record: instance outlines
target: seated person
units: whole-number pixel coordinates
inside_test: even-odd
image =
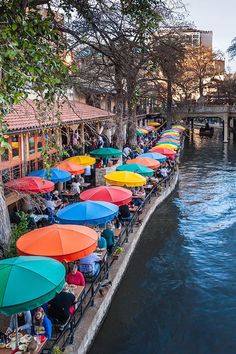
[[[79,194],[80,194],[80,184],[81,186],[80,182],[76,182],[75,178],[72,182],[71,187],[71,192],[73,192]]]
[[[115,238],[114,233],[112,229],[112,225],[111,223],[107,223],[106,229],[102,231],[102,237],[104,237],[106,239],[107,247],[108,252],[111,253],[113,247],[115,242]]]
[[[107,248],[107,242],[105,238],[100,235],[98,241],[98,249],[102,250],[106,250]]]
[[[29,311],[25,311],[27,312],[22,312],[17,314],[17,320],[16,322],[16,318],[13,314],[11,317],[10,321],[9,326],[6,331],[6,335],[7,335],[16,330],[17,326],[18,327],[18,331],[25,331],[29,334],[31,333],[32,321],[31,312]]]
[[[117,229],[121,229],[122,225],[118,217],[116,217],[113,221],[114,228]]]
[[[131,219],[131,214],[129,210],[129,206],[126,204],[119,207],[119,217],[122,219],[127,220]]]
[[[68,204],[69,206],[69,199],[68,198],[64,198],[60,206],[59,205],[59,209],[61,209],[67,206]]]
[[[79,268],[82,273],[87,277],[93,277],[97,275],[99,273],[100,269],[100,262],[101,260],[99,256],[95,253],[91,253],[91,254],[81,259],[80,258],[80,263]]]
[[[78,183],[82,184],[86,181],[84,181],[84,177],[81,175],[80,174],[77,178],[77,182],[80,182]]]
[[[168,177],[168,171],[166,167],[164,166],[162,167],[161,167],[160,171],[160,175],[164,178]]]
[[[95,167],[98,168],[102,168],[103,166],[103,160],[100,158],[101,159],[97,159],[96,162]]]
[[[75,302],[75,298],[74,294],[67,292],[66,289],[68,286],[67,282],[62,290],[63,291],[58,294],[53,299],[48,302],[48,311],[49,317],[51,317],[59,321],[60,325],[63,327],[67,322],[70,317],[72,311],[71,307],[73,306]]]
[[[52,334],[52,324],[48,317],[46,315],[44,311],[43,307],[38,307],[34,312],[33,319],[33,323],[31,335],[42,335],[50,339]]]
[[[83,274],[79,271],[78,270],[78,266],[75,264],[74,264],[72,269],[68,274],[66,280],[68,284],[78,285],[81,286],[85,286],[85,280]]]

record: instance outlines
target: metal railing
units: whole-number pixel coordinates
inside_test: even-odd
[[[151,199],[154,197],[160,196],[165,189],[171,185],[171,183],[175,176],[177,169],[177,165],[175,165],[169,175],[165,178],[158,182],[157,182],[146,196],[142,204],[133,215],[130,221],[126,222],[123,229],[122,229],[117,241],[111,254],[107,256],[107,259],[101,264],[101,268],[99,273],[96,277],[90,284],[86,286],[85,291],[81,295],[77,304],[76,310],[69,320],[64,329],[61,333],[55,333],[50,340],[47,341],[40,353],[52,353],[53,348],[56,346],[64,350],[67,344],[73,344],[74,334],[84,314],[89,307],[94,305],[95,298],[97,294],[101,289],[105,280],[108,282],[109,270],[114,261],[114,255],[118,247],[120,247],[129,242],[129,235],[133,232],[133,228],[141,224],[140,216],[145,209],[146,205],[151,203]]]

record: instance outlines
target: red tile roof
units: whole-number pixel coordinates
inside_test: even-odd
[[[74,101],[64,103],[60,109],[61,113],[58,118],[57,110],[44,113],[44,118],[39,114],[33,101],[28,100],[24,102],[13,107],[12,111],[5,118],[9,131],[14,130],[25,130],[35,128],[39,128],[45,126],[53,126],[58,125],[59,122],[71,124],[101,119],[105,119],[112,118],[114,114],[98,108]]]

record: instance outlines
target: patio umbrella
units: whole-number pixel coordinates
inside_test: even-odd
[[[129,160],[127,160],[127,164],[141,164],[149,168],[154,169],[158,168],[160,166],[160,162],[151,158],[147,158],[141,157],[138,156],[137,158]]]
[[[94,165],[96,163],[96,159],[90,156],[84,155],[79,155],[81,156],[77,156],[71,157],[65,160],[66,161],[72,162],[77,164],[85,166]]]
[[[162,135],[161,139],[165,139],[163,138],[168,139],[169,138],[175,140],[176,141],[180,141],[180,137],[179,136],[169,135]]]
[[[34,230],[20,237],[17,241],[17,250],[19,255],[30,255],[51,257],[59,261],[72,262],[91,254],[97,247],[98,235],[96,231],[86,226],[70,225],[61,225],[55,224],[50,226]]]
[[[121,187],[115,186],[98,186],[100,187],[92,188],[90,189],[85,191],[80,194],[80,199],[83,201],[89,200],[98,201],[103,201],[112,203],[118,206],[124,205],[129,203],[131,201],[132,197],[132,192],[127,189]]]
[[[172,129],[176,129],[181,131],[185,131],[186,129],[184,126],[180,125],[174,125],[173,124]]]
[[[160,143],[155,146],[156,147],[163,147],[167,148],[171,150],[175,150],[174,151],[178,149],[178,147],[174,145],[173,145],[170,143]]]
[[[145,177],[153,176],[154,172],[153,170],[143,165],[139,164],[125,164],[118,166],[116,169],[116,171],[128,171],[132,172],[137,173]]]
[[[112,185],[123,186],[131,187],[142,186],[146,184],[146,178],[145,178],[139,174],[133,172],[123,171],[116,171],[105,175],[105,178],[106,182]]]
[[[79,175],[84,173],[84,168],[86,168],[82,165],[79,165],[69,161],[65,160],[63,161],[57,165],[58,168],[62,170],[67,171],[72,174],[75,175]]]
[[[160,139],[158,143],[159,145],[162,144],[170,144],[176,146],[178,148],[180,147],[180,143],[176,141],[174,141],[171,139]]]
[[[84,201],[86,202],[74,203],[69,205],[62,209],[57,212],[56,217],[59,223],[64,224],[91,225],[101,225],[106,223],[114,219],[118,214],[118,206],[108,202],[96,201]]]
[[[55,168],[50,168],[49,170],[43,169],[35,171],[31,171],[33,172],[29,173],[29,176],[34,176],[42,178],[48,180],[52,181],[54,183],[63,182],[61,183],[71,180],[71,175],[69,172]]]
[[[162,146],[155,146],[157,147],[153,147],[150,151],[160,153],[166,156],[167,158],[174,159],[176,155],[176,152],[170,149],[166,148]]]
[[[136,130],[136,135],[139,136],[143,136],[146,135],[142,132],[138,130]]]
[[[160,135],[164,136],[167,135],[175,136],[179,137],[180,135],[180,133],[176,131],[172,130],[170,131],[166,131]]]
[[[4,185],[6,186],[20,192],[24,192],[30,194],[41,194],[50,192],[54,190],[54,183],[50,181],[45,180],[39,177],[22,177],[24,178],[19,178],[8,182]]]
[[[91,155],[95,157],[107,158],[112,157],[118,157],[122,155],[122,151],[118,149],[110,148],[110,147],[108,148],[101,148],[91,151],[90,154]]]
[[[145,126],[144,129],[148,131],[155,131],[155,127],[151,126]]]
[[[135,131],[141,133],[145,135],[146,134],[148,134],[148,130],[141,128],[139,128]]]
[[[141,154],[137,157],[151,158],[160,162],[161,162],[161,163],[166,161],[166,156],[159,153],[153,152],[148,152],[146,153]]]
[[[161,124],[157,122],[148,122],[148,126],[159,127]]]
[[[9,258],[0,261],[0,277],[1,281],[0,294],[0,312],[6,316],[33,309],[47,302],[56,296],[55,295],[61,291],[65,282],[65,269],[63,265],[57,261],[46,257],[31,257],[19,256],[21,257]]]

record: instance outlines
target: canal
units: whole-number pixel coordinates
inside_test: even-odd
[[[185,148],[181,161],[179,185],[176,190],[155,212],[147,225],[123,280],[114,298],[109,312],[89,354],[236,354],[235,326],[236,322],[236,147],[232,144],[224,145],[219,136],[212,139],[195,137],[185,144]]]

